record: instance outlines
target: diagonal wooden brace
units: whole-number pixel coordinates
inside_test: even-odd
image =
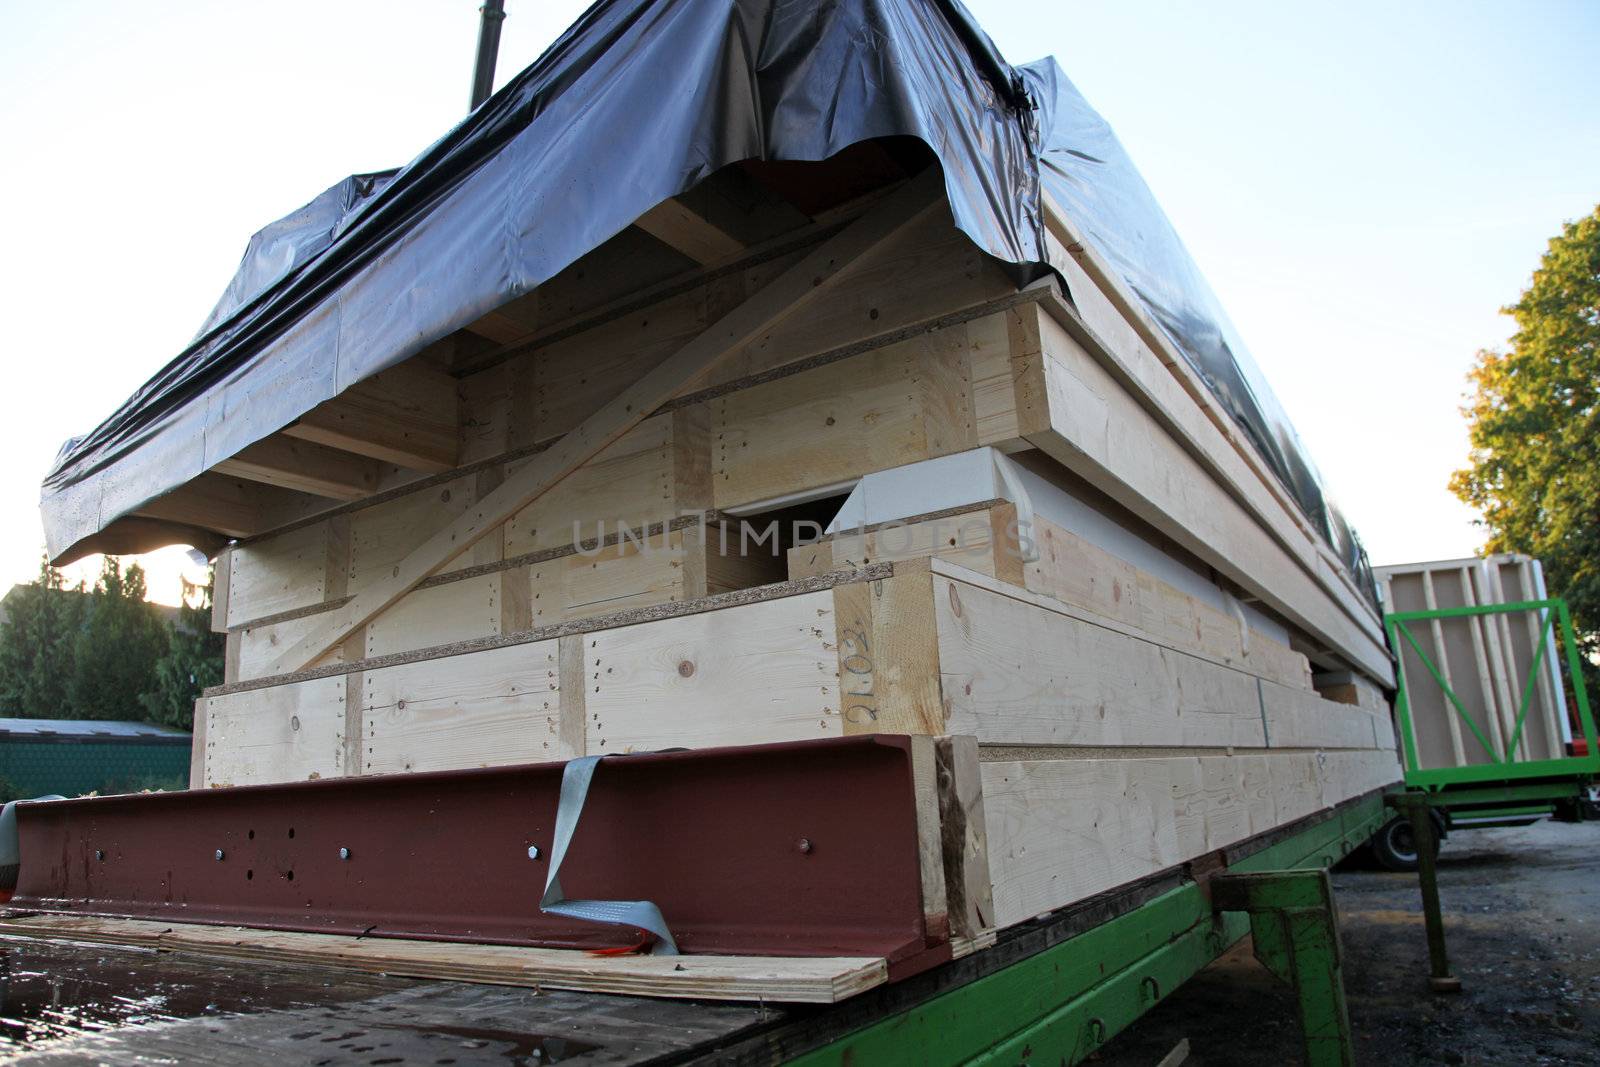
[[[545,493],[677,395],[701,382],[718,364],[780,322],[802,310],[831,284],[845,268],[927,214],[942,202],[942,174],[932,166],[822,244],[606,404],[466,511],[406,555],[387,575],[361,589],[341,607],[320,617],[316,625],[274,660],[268,673],[283,674],[304,668],[416,587],[419,583]]]

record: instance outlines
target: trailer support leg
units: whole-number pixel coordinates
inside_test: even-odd
[[[1350,1067],[1355,1063],[1342,976],[1342,957],[1330,878],[1325,868],[1309,870],[1279,871],[1219,875],[1210,881],[1213,906],[1220,911],[1243,911],[1249,914],[1256,958],[1276,977],[1296,988],[1308,1066],[1315,1067]]]
[[[1452,974],[1445,941],[1436,872],[1437,831],[1426,793],[1408,792],[1395,796],[1392,802],[1409,821],[1418,855],[1418,871],[1430,961],[1430,985],[1435,992],[1460,992],[1461,981]]]

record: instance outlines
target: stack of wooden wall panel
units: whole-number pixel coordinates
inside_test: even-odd
[[[215,625],[228,632],[228,683],[198,702],[195,785],[213,786],[502,764],[671,747],[756,743],[879,731],[975,737],[995,925],[1006,925],[1220,848],[1399,779],[1383,687],[1392,681],[1376,616],[1254,453],[1099,266],[1056,225],[1065,292],[1053,280],[1021,291],[939,213],[853,266],[816,309],[769,332],[305,670],[272,675],[278,651],[623,387],[800,254],[794,250],[596,319],[510,357],[466,370],[443,349],[417,357],[459,374],[463,466],[384,491],[228,551],[222,567]],[[1020,550],[1013,505],[988,499],[960,514],[989,535],[951,546],[934,519],[907,514],[906,540],[886,549],[869,530],[776,554],[739,536],[741,518],[844,493],[864,475],[990,446],[1015,457],[1035,477],[1148,547],[1138,559],[1041,514],[1028,527],[1038,558]],[[1356,672],[1338,701],[1315,691],[1307,657]],[[618,537],[618,522],[650,538]]]
[[[1556,635],[1544,636],[1541,613],[1526,611],[1407,622],[1406,627],[1416,646],[1402,636],[1397,648],[1404,668],[1419,770],[1492,764],[1505,755],[1516,737],[1515,761],[1562,758],[1570,736]],[[1545,597],[1537,561],[1514,553],[1377,568],[1384,605],[1389,612],[1430,611],[1541,600]],[[1417,652],[1420,647],[1461,705],[1459,714]],[[1525,699],[1528,707],[1519,732],[1517,723]]]

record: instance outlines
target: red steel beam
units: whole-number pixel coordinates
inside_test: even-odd
[[[590,949],[632,943],[635,932],[540,913],[563,763],[449,772],[392,775],[225,789],[103,797],[17,805],[21,863],[12,909],[391,937]],[[885,735],[607,758],[598,768],[560,876],[568,897],[654,901],[685,953],[886,957],[898,976],[949,958],[948,936],[924,927],[910,738]]]

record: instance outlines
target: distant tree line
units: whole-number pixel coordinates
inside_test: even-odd
[[[210,583],[205,587],[199,606],[182,605],[175,622],[167,620],[146,598],[145,574],[137,562],[124,569],[116,557],[106,557],[94,588],[68,587],[61,572],[43,562],[38,580],[19,588],[7,599],[8,617],[0,628],[0,715],[15,717],[149,721],[191,730],[194,701],[201,689],[222,682],[224,636],[210,632]]]

